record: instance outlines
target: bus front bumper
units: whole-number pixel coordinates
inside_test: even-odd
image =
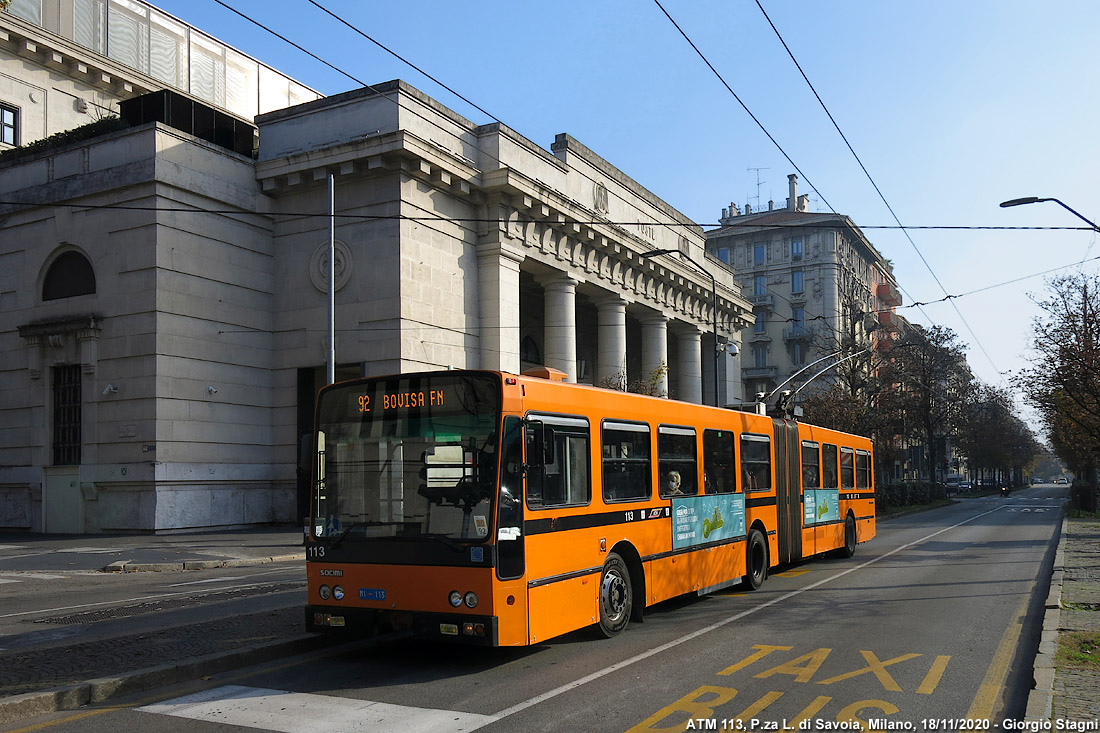
[[[345,634],[360,637],[392,632],[409,631],[415,638],[488,646],[498,646],[498,620],[496,616],[492,616],[400,611],[312,605],[305,608],[306,628],[308,632]]]

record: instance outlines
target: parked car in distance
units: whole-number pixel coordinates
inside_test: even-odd
[[[963,481],[959,483],[958,488],[960,492],[969,492],[972,490],[972,486],[971,482],[967,481]]]

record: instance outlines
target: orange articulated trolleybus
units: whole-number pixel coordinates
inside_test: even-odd
[[[779,418],[506,373],[486,371],[442,371],[338,382],[321,390],[317,406],[311,516],[307,546],[308,590],[307,625],[310,630],[370,633],[403,628],[420,637],[490,645],[529,645],[593,624],[609,637],[642,618],[645,608],[683,594],[705,594],[738,583],[757,589],[772,567],[834,550],[846,556],[876,534],[871,443],[868,439]]]

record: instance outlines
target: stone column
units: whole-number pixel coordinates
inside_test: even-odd
[[[565,273],[558,274],[539,280],[544,289],[544,361],[546,366],[563,371],[568,375],[566,381],[575,383],[577,379],[576,289],[577,280]]]
[[[603,299],[596,301],[598,333],[596,384],[602,386],[617,384],[624,388],[626,383],[626,301],[616,295],[610,295]]]
[[[520,373],[519,269],[524,256],[518,244],[503,240],[478,246],[479,309],[480,329],[480,368]]]
[[[685,325],[677,330],[676,334],[678,339],[679,353],[676,375],[679,398],[684,401],[703,404],[702,379],[701,333],[697,327],[690,325]]]
[[[641,319],[642,329],[642,379],[647,382],[656,377],[657,394],[662,397],[668,397],[668,374],[667,355],[668,351],[667,336],[667,326],[668,318],[662,314],[652,314]]]

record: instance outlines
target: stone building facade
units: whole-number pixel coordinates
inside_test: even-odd
[[[173,89],[249,122],[258,114],[320,98],[319,93],[141,0],[13,0],[7,9],[0,12],[0,152],[119,113],[118,102],[157,90]]]
[[[612,384],[652,378],[657,389],[683,399],[709,402],[716,379],[723,403],[736,393],[735,361],[729,354],[752,315],[729,270],[708,256],[704,232],[678,212],[568,135],[559,135],[549,152],[500,124],[475,125],[407,84],[396,81],[258,115],[258,157],[241,155],[161,123],[145,124],[0,163],[0,400],[0,526],[57,532],[176,531],[300,520],[305,510],[305,446],[316,391],[325,381],[328,305],[329,176],[335,191],[337,377],[449,368],[490,368],[517,372],[537,364],[561,369],[571,380]],[[680,257],[678,251],[713,268],[717,284]],[[643,258],[658,249],[672,254]]]
[[[808,211],[808,197],[797,193],[797,175],[789,175],[789,196],[783,209],[770,204],[767,210],[742,212],[734,203],[722,213],[721,228],[706,232],[708,253],[733,267],[746,298],[752,303],[754,325],[744,332],[741,375],[745,395],[767,394],[817,359],[835,351],[845,335],[874,343],[893,338],[903,323],[895,310],[902,302],[890,264],[847,215]],[[801,378],[811,377],[818,369],[810,369]]]

